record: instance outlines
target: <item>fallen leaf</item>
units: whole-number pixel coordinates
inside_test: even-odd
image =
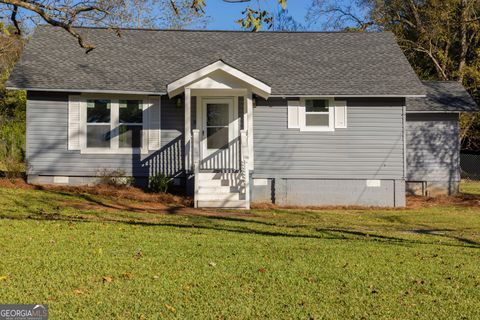
[[[110,276],[104,276],[103,278],[103,282],[106,283],[111,283],[113,280],[114,279]]]
[[[216,266],[216,263],[214,262],[209,262],[209,266],[214,267]]]
[[[266,269],[265,268],[262,268],[258,269],[258,272],[263,273],[267,272],[266,271]]]
[[[1,276],[0,277],[0,281],[4,281],[8,279],[8,276],[7,275],[3,275]]]
[[[77,289],[73,290],[73,293],[77,295],[81,295],[85,293],[85,291],[81,289]]]
[[[132,279],[133,277],[132,273],[128,272],[123,272],[125,273],[122,273],[123,278],[126,279]]]
[[[174,307],[167,304],[165,304],[165,307],[170,311],[174,313],[176,312],[176,309]]]

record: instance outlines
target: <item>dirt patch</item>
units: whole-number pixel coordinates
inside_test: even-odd
[[[473,206],[476,207],[480,206],[480,196],[463,194],[453,196],[441,196],[433,197],[411,196],[407,196],[407,208],[412,209],[416,209],[432,207],[439,206],[458,206],[469,207]]]
[[[476,195],[461,194],[454,196],[438,196],[434,197],[412,196],[407,196],[407,203],[406,208],[378,207],[374,206],[282,206],[270,203],[254,203],[251,205],[252,209],[269,210],[394,210],[417,209],[439,206],[462,206],[466,207],[475,206],[480,206],[480,196]]]
[[[102,196],[117,199],[124,199],[149,203],[149,205],[154,204],[185,206],[192,206],[193,200],[189,197],[175,195],[168,193],[148,193],[141,189],[133,187],[119,187],[107,185],[85,186],[76,187],[72,186],[41,185],[36,187],[41,190],[69,192],[75,194],[86,194]]]
[[[0,178],[0,187],[15,189],[37,189],[37,187],[33,185],[31,185],[25,182],[25,180],[21,179],[16,179]]]
[[[246,211],[237,210],[207,209],[197,209],[193,208],[193,199],[190,197],[175,195],[167,193],[148,193],[141,189],[132,187],[118,187],[107,185],[85,186],[34,185],[26,183],[23,179],[0,179],[0,187],[16,189],[20,189],[39,190],[57,192],[64,192],[78,196],[81,200],[69,200],[62,203],[63,206],[82,210],[96,210],[112,212],[119,211],[128,211],[141,213],[166,214],[229,217],[250,217],[257,216]],[[89,197],[91,195],[101,196],[101,199]]]
[[[149,203],[174,205],[179,206],[191,206],[194,202],[190,197],[175,195],[168,193],[149,193],[139,188],[131,187],[121,187],[106,185],[84,186],[71,186],[49,185],[34,185],[26,183],[24,179],[0,179],[0,187],[19,189],[41,190],[50,191],[65,192],[75,194],[86,194],[102,196],[117,199],[124,199]]]
[[[65,192],[77,195],[96,195],[108,198],[106,202],[96,202],[91,200],[86,202],[81,201],[75,202],[69,201],[64,204],[70,207],[86,210],[124,210],[128,211],[152,213],[215,216],[252,216],[252,214],[238,210],[193,209],[193,199],[190,197],[175,195],[167,193],[148,193],[141,189],[133,187],[119,187],[107,185],[83,186],[33,185],[27,183],[22,179],[5,179],[0,179],[0,187],[18,189],[43,190],[50,191]],[[480,206],[480,196],[474,195],[461,194],[456,196],[439,196],[435,197],[407,196],[407,209],[418,209],[444,205],[469,207],[473,206]],[[403,210],[406,208],[395,208],[367,206],[284,206],[269,203],[252,203],[252,209],[269,210]]]

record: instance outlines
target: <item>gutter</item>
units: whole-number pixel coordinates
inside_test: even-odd
[[[21,90],[34,91],[57,92],[66,92],[70,93],[74,92],[85,93],[97,93],[120,94],[128,94],[149,95],[166,95],[166,92],[143,91],[135,91],[113,90],[106,90],[84,89],[60,89],[38,88],[29,88],[27,87],[23,88],[8,86],[5,88],[8,90]]]

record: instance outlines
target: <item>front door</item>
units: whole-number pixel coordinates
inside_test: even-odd
[[[207,99],[203,99],[203,137],[202,142],[203,148],[203,157],[204,159],[221,150],[228,149],[229,145],[233,138],[233,99],[225,98],[209,98]]]
[[[220,97],[218,98],[207,98],[203,97],[201,100],[201,109],[197,116],[197,123],[201,123],[201,149],[202,169],[212,170],[229,169],[236,169],[238,160],[238,138],[239,134],[238,121],[238,117],[235,117],[236,107],[233,98]]]

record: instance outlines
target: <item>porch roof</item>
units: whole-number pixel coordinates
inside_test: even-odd
[[[219,60],[187,75],[167,85],[167,92],[170,97],[174,96],[182,92],[187,87],[195,89],[225,90],[238,89],[244,89],[249,90],[266,99],[268,98],[271,92],[271,87],[259,80],[237,69],[232,67],[220,60]]]
[[[115,31],[99,28],[77,28],[96,48],[87,55],[74,38],[61,29],[49,26],[41,26],[36,30],[7,82],[7,88],[18,89],[55,91],[96,92],[122,92],[152,94],[167,94],[167,85],[218,60],[271,87],[271,96],[326,95],[363,96],[422,96],[426,91],[397,44],[393,35],[387,32],[374,33],[310,32],[263,32],[189,31],[121,29],[119,37]]]

